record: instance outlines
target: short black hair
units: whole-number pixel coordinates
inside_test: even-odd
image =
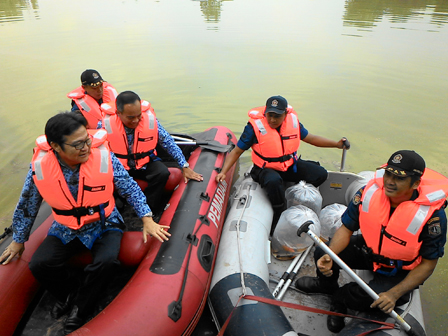
[[[69,136],[72,134],[82,126],[87,127],[87,121],[83,115],[78,111],[69,112],[67,111],[59,113],[48,120],[45,127],[45,135],[47,139],[48,144],[51,144],[51,142],[58,144],[63,150],[64,148],[65,136]]]
[[[410,178],[411,178],[410,181],[410,186],[414,186],[413,185],[416,181],[421,180],[421,176],[417,175],[411,175]]]
[[[140,98],[135,92],[131,91],[124,91],[117,96],[116,101],[116,107],[117,111],[122,112],[123,112],[124,108],[124,105],[129,104],[134,104],[136,101],[141,102]]]

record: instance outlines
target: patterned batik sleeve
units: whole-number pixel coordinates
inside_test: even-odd
[[[24,185],[20,197],[13,215],[13,220],[12,224],[13,232],[13,240],[18,243],[23,243],[27,241],[32,227],[39,210],[42,202],[42,198],[36,186],[32,177],[32,169],[30,168],[26,177]]]
[[[177,145],[172,137],[157,120],[158,126],[158,130],[159,144],[175,159],[179,166],[179,167],[183,167],[186,162],[185,156],[183,154],[181,150]]]
[[[142,217],[151,211],[147,203],[146,202],[146,198],[138,184],[135,181],[128,173],[119,160],[117,159],[113,153],[111,153],[111,157],[114,173],[114,184],[119,195],[125,198],[130,205],[134,208],[137,214],[140,218]]]

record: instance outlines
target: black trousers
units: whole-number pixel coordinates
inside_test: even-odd
[[[297,183],[303,180],[317,187],[320,185],[327,179],[328,175],[327,171],[316,162],[312,161],[306,161],[299,158],[297,162],[284,172],[268,168],[263,169],[254,165],[250,173],[254,181],[258,182],[265,191],[275,211],[277,209],[281,212],[286,207],[285,190],[283,182],[293,182]]]
[[[142,169],[138,170],[132,169],[129,170],[129,175],[135,179],[143,180],[148,182],[148,187],[144,191],[149,206],[155,215],[162,212],[165,204],[163,194],[164,196],[164,188],[169,178],[170,174],[169,170],[162,161],[151,161],[146,165],[146,169]]]
[[[369,309],[374,300],[355,282],[351,282],[341,287],[340,287],[334,295],[334,301],[345,304],[348,308],[359,311],[365,311]],[[358,270],[373,270],[373,263],[368,258],[366,254],[362,252],[362,247],[366,243],[361,235],[353,235],[348,246],[338,255],[351,269]],[[368,284],[377,294],[387,291],[403,280],[409,272],[405,270],[399,270],[395,276],[388,276],[375,272],[374,277]],[[340,267],[334,260],[332,265],[333,274],[329,277],[324,276],[316,267],[316,272],[322,286],[335,286],[338,280],[340,271]],[[326,253],[321,248],[317,247],[314,254],[315,262]],[[400,298],[396,304],[401,305],[409,301],[410,295],[408,292]]]
[[[65,301],[69,293],[75,294],[73,303],[79,307],[80,314],[84,315],[88,315],[96,302],[100,294],[111,278],[114,274],[116,269],[119,265],[118,257],[122,235],[122,231],[111,230],[103,233],[103,235],[95,241],[91,250],[93,258],[93,262],[84,268],[81,277],[77,278],[75,270],[67,265],[67,261],[74,255],[87,249],[83,243],[77,238],[64,245],[60,239],[54,236],[47,236],[34,254],[29,264],[29,268],[37,280],[59,301]]]

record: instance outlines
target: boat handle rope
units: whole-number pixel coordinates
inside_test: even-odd
[[[240,273],[240,278],[242,290],[242,295],[244,296],[247,294],[246,289],[244,277],[243,265],[241,251],[240,230],[240,226],[241,220],[247,207],[249,202],[250,196],[251,185],[247,183],[247,190],[248,188],[247,196],[245,197],[241,197],[240,200],[244,199],[244,207],[242,211],[236,224],[237,240],[238,254]]]
[[[223,325],[217,336],[222,336],[224,333],[229,323],[234,312],[238,306],[241,299],[250,300],[272,305],[282,307],[305,311],[318,314],[332,315],[336,316],[353,318],[369,322],[373,322],[381,325],[383,325],[375,330],[390,330],[396,328],[394,323],[389,323],[387,322],[374,320],[353,315],[338,313],[317,308],[310,307],[293,303],[286,302],[268,298],[251,295],[241,295],[238,300],[235,306],[230,313],[227,319]],[[361,336],[366,335],[374,331],[374,330],[370,330],[364,333],[356,335]]]

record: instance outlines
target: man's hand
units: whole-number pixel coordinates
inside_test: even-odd
[[[147,241],[147,235],[153,236],[161,242],[168,241],[171,234],[167,231],[169,227],[170,226],[160,225],[155,222],[154,221],[152,217],[144,217],[142,218],[143,224],[143,240],[145,244]]]
[[[333,263],[333,262],[329,255],[328,254],[324,254],[319,260],[318,259],[317,266],[319,270],[324,276],[329,277],[333,274],[333,271],[331,270]]]
[[[373,308],[378,308],[382,311],[387,314],[390,314],[394,308],[397,300],[393,294],[388,292],[383,292],[378,295],[380,297],[375,301],[374,301],[370,307]]]
[[[347,138],[344,137],[340,139],[337,144],[337,148],[341,149],[346,148],[347,150],[350,149],[350,143]]]
[[[184,177],[185,183],[187,183],[189,179],[195,180],[200,182],[203,181],[203,177],[202,175],[195,172],[190,168],[188,167],[184,167],[186,168],[182,168],[182,172]]]
[[[22,243],[17,243],[13,241],[9,246],[5,249],[0,257],[0,264],[7,265],[16,255],[21,256],[25,249],[24,244]]]
[[[226,176],[226,174],[221,172],[221,173],[218,174],[215,178],[216,182],[220,183],[221,182],[225,180]]]

